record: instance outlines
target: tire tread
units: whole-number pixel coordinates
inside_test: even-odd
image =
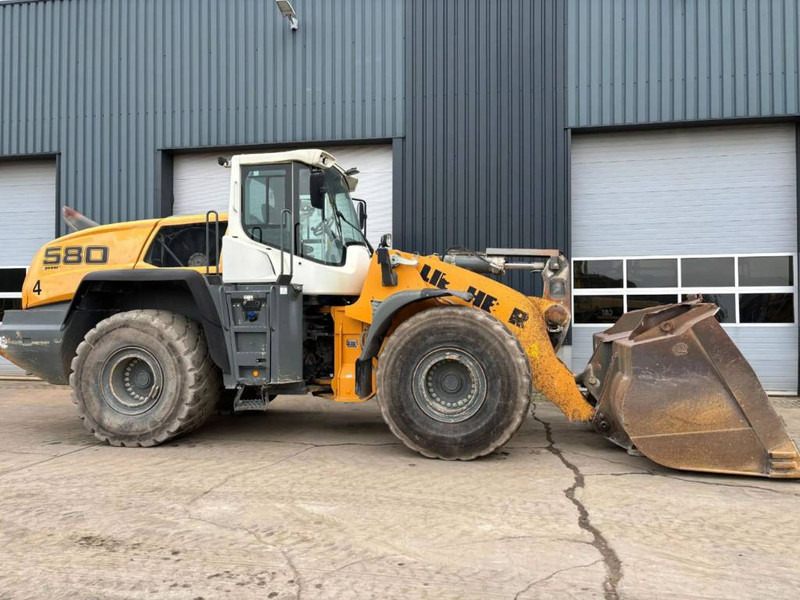
[[[99,440],[114,446],[131,447],[148,447],[158,445],[193,431],[205,423],[216,407],[220,387],[220,372],[210,357],[205,339],[201,329],[196,323],[181,315],[163,310],[139,309],[115,314],[100,322],[88,332],[78,347],[71,364],[70,384],[72,401],[78,406],[79,414],[85,428]],[[148,435],[134,437],[118,436],[102,430],[86,410],[80,395],[80,377],[81,369],[93,347],[103,336],[123,326],[151,334],[155,326],[159,331],[159,336],[174,349],[185,378],[185,386],[180,390],[181,398],[179,407],[170,420]]]
[[[449,306],[427,309],[412,316],[398,326],[388,338],[378,358],[376,377],[377,398],[383,418],[394,435],[410,448],[427,457],[448,460],[472,460],[495,452],[510,440],[525,420],[533,393],[532,381],[528,359],[518,339],[497,319],[482,310],[463,306]],[[486,328],[513,348],[510,354],[517,377],[518,388],[525,397],[514,403],[515,410],[503,429],[494,436],[490,443],[458,456],[447,456],[440,452],[421,446],[402,431],[394,420],[389,407],[382,399],[381,390],[392,384],[392,376],[385,368],[381,370],[381,364],[391,364],[406,351],[417,331],[434,327],[443,319],[456,320],[466,318],[473,326]]]

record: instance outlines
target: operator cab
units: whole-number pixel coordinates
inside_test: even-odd
[[[225,283],[260,283],[289,282],[302,285],[305,295],[356,295],[360,292],[370,261],[371,249],[364,234],[365,214],[356,208],[350,193],[356,189],[357,179],[343,170],[331,155],[321,150],[297,150],[299,151],[234,156],[230,162],[231,180],[228,229],[223,239],[223,254],[226,260],[222,278]]]

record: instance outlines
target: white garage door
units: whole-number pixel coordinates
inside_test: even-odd
[[[323,147],[346,169],[356,166],[359,170],[358,185],[354,197],[363,199],[367,202],[368,216],[368,237],[373,245],[377,244],[382,234],[391,233],[392,217],[392,149],[390,145],[365,145],[355,146]],[[229,171],[219,166],[217,161],[218,156],[232,153],[216,152],[207,154],[192,154],[176,155],[174,159],[173,193],[174,197],[173,214],[203,214],[210,210],[227,211]]]
[[[795,130],[793,125],[757,125],[642,132],[575,135],[572,142],[572,219],[575,322],[572,353],[573,370],[581,371],[591,354],[591,335],[615,320],[624,311],[678,300],[683,294],[702,293],[721,305],[720,319],[769,391],[797,393],[798,383],[797,278],[797,208]]]
[[[38,249],[45,243],[53,239],[55,231],[56,166],[53,160],[31,161],[0,161],[0,249],[0,322],[5,309],[20,309],[21,287],[27,267]],[[0,357],[0,375],[17,375],[23,372]]]

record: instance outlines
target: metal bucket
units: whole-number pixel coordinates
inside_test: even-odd
[[[597,406],[592,425],[603,436],[629,451],[636,449],[654,462],[676,469],[783,478],[800,478],[800,454],[770,402],[752,368],[714,317],[718,309],[714,304],[690,301],[626,313],[612,328],[594,336],[594,353],[582,377],[590,400]]]

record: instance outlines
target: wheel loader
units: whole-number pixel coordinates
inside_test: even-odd
[[[587,423],[611,442],[670,468],[771,477],[800,478],[800,455],[751,368],[714,317],[717,307],[700,299],[629,312],[594,340],[594,355],[577,379],[556,356],[572,320],[570,263],[556,250],[521,249],[455,250],[427,257],[394,249],[387,234],[375,250],[365,238],[366,204],[353,199],[357,170],[344,170],[330,154],[319,150],[239,155],[219,162],[230,171],[228,213],[138,221],[101,226],[66,208],[65,219],[76,231],[43,246],[33,260],[23,287],[23,310],[6,312],[0,331],[0,353],[24,369],[54,384],[69,384],[83,424],[99,439],[115,446],[155,446],[200,427],[225,396],[236,411],[263,410],[276,395],[309,393],[339,402],[363,402],[375,397],[390,429],[408,447],[430,458],[469,460],[492,453],[509,441],[525,419],[534,392],[546,396],[572,421]],[[542,297],[529,297],[502,283],[497,277],[514,268],[541,275]]]

